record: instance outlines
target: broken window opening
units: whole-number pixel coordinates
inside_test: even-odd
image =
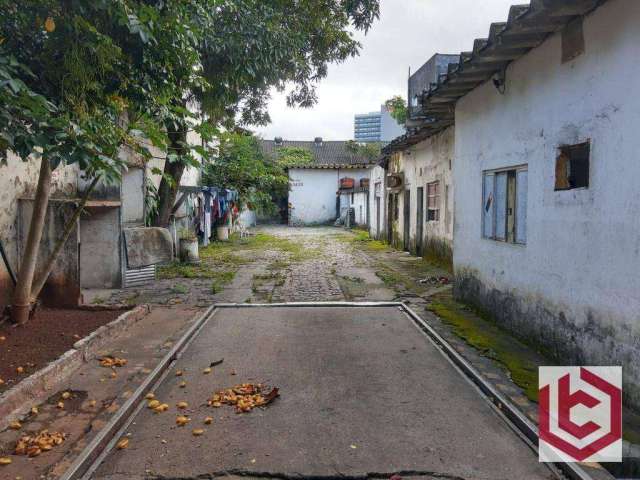
[[[527,166],[483,172],[482,232],[483,237],[508,243],[526,244],[527,183],[528,179]]]
[[[427,183],[427,221],[439,221],[439,208],[440,202],[439,181]]]
[[[559,147],[556,160],[555,179],[555,191],[589,187],[590,155],[590,141],[579,144]]]

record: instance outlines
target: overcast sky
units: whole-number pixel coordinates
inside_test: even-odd
[[[381,0],[381,17],[365,37],[362,33],[357,35],[363,46],[359,57],[347,60],[344,64],[330,66],[328,75],[318,86],[318,104],[310,109],[293,109],[286,106],[285,95],[275,93],[268,109],[273,120],[270,125],[256,129],[258,134],[267,140],[279,136],[291,140],[311,140],[318,135],[327,140],[348,140],[353,138],[353,114],[378,111],[384,100],[394,95],[401,95],[406,98],[408,70],[415,71],[435,53],[455,53],[471,50],[474,38],[487,36],[491,22],[506,21],[510,5],[523,2],[512,0]]]

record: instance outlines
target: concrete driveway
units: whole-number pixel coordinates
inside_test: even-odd
[[[399,472],[404,477],[493,480],[556,478],[465,378],[452,366],[402,311],[395,307],[258,307],[219,309],[179,360],[176,369],[185,371],[181,377],[171,373],[155,392],[157,399],[170,405],[170,411],[157,414],[144,408],[129,428],[129,448],[112,451],[94,475],[94,479],[207,478],[230,475],[277,478],[388,478]],[[239,415],[229,405],[215,409],[205,404],[214,391],[243,382],[264,383],[279,387],[282,396],[266,408]],[[186,413],[192,420],[185,428],[176,426],[177,402],[188,401]],[[224,358],[224,362],[207,375],[201,371],[212,362]],[[193,428],[205,428],[203,436],[193,436]],[[215,418],[211,425],[202,424],[207,415]]]

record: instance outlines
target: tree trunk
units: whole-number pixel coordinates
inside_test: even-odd
[[[100,177],[96,175],[85,192],[74,213],[70,220],[65,225],[62,237],[58,240],[52,252],[48,257],[47,262],[39,276],[33,282],[30,298],[32,302],[35,302],[51,272],[60,253],[74,228],[76,223],[82,212],[91,192],[99,181]]]
[[[153,226],[168,228],[172,209],[175,203],[180,182],[185,169],[185,165],[182,161],[170,162],[167,159],[164,166],[164,174],[158,190],[158,213]],[[175,152],[180,156],[185,154],[184,144],[186,143],[186,130],[169,135],[171,142],[170,147],[170,151]],[[173,179],[168,181],[167,177]]]
[[[12,322],[23,325],[29,318],[31,291],[39,249],[45,222],[51,188],[51,167],[47,158],[42,158],[33,210],[26,243],[19,271],[17,284],[13,293],[11,310]]]

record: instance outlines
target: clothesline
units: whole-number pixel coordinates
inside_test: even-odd
[[[204,246],[208,245],[213,233],[213,225],[218,224],[232,226],[239,213],[238,204],[238,192],[232,189],[204,186],[206,187],[181,187],[181,190],[190,197],[195,196],[195,202],[190,200],[187,204],[187,215],[192,217],[192,224],[195,231],[201,238]]]

